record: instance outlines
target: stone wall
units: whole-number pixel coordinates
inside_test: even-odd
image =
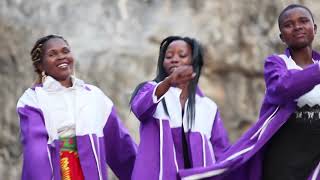
[[[21,147],[19,143],[19,123],[15,111],[16,102],[26,88],[31,85],[35,77],[29,56],[29,52],[37,38],[47,34],[61,34],[69,41],[77,61],[77,76],[92,84],[99,86],[114,102],[124,122],[136,140],[139,141],[138,129],[139,123],[130,112],[128,106],[130,95],[136,85],[140,82],[152,79],[155,75],[155,71],[159,45],[162,39],[169,35],[178,35],[195,37],[204,45],[206,52],[205,66],[200,81],[200,85],[206,95],[215,100],[219,107],[226,126],[233,141],[253,122],[257,119],[259,109],[264,92],[263,67],[263,60],[269,54],[282,52],[284,48],[278,36],[277,17],[282,8],[291,2],[306,4],[314,12],[316,23],[320,20],[320,1],[316,0],[289,1],[283,0],[243,0],[239,1],[229,0],[220,1],[206,0],[188,0],[184,1],[172,0],[103,0],[87,1],[83,0],[69,1],[60,0],[52,1],[35,0],[31,1],[11,0],[1,0],[0,5],[0,82],[2,86],[0,90],[0,103],[1,107],[0,120],[0,178],[9,180],[19,179],[21,171]],[[319,40],[314,42],[315,48],[319,50]]]

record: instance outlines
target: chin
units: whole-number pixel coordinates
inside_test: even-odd
[[[291,49],[296,49],[297,50],[305,48],[311,45],[311,43],[303,42],[300,43],[295,45],[290,46],[293,48]]]
[[[70,77],[71,79],[71,74],[67,74],[69,75],[63,75],[57,76],[57,78],[56,79],[60,81],[64,81],[69,79]]]

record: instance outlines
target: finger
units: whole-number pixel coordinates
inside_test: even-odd
[[[178,78],[176,80],[177,83],[181,83],[184,82],[184,83],[192,80],[193,78],[194,80],[194,76],[189,75],[191,76],[186,76]]]
[[[193,71],[193,67],[190,65],[183,65],[175,68],[181,72],[188,71]]]
[[[176,73],[177,75],[182,77],[189,76],[193,76],[194,72],[191,70],[186,70],[184,71],[177,71]]]

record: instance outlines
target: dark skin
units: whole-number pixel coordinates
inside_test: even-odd
[[[74,59],[73,58],[69,45],[63,40],[59,38],[52,38],[54,39],[50,39],[44,44],[42,57],[41,58],[41,62],[38,66],[39,69],[55,79],[60,82],[62,86],[67,87],[71,87],[72,85],[71,76],[73,72]]]
[[[196,76],[191,65],[192,52],[191,48],[189,44],[182,40],[177,40],[172,42],[171,42],[167,49],[165,54],[165,58],[163,64],[165,70],[168,75],[159,85],[156,90],[155,94],[159,98],[165,94],[172,85],[178,87],[183,90],[180,95],[180,103],[183,110],[186,101],[188,97],[188,85],[191,80]]]
[[[298,66],[304,68],[313,63],[312,58],[312,43],[318,26],[314,23],[310,14],[307,10],[303,8],[298,7],[289,10],[285,12],[280,20],[280,33],[281,31],[280,37],[283,42],[286,43],[290,50],[290,55],[291,53],[292,58]]]

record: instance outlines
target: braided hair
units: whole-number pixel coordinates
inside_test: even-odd
[[[185,42],[190,46],[192,51],[191,64],[196,75],[190,82],[188,86],[188,95],[187,114],[188,128],[191,128],[193,126],[195,119],[195,98],[197,86],[203,64],[203,53],[202,48],[199,42],[192,38],[187,37],[173,36],[169,36],[162,41],[160,45],[158,61],[157,68],[157,72],[156,77],[152,80],[158,83],[164,80],[168,75],[165,70],[163,64],[165,58],[165,54],[169,45],[174,41],[179,40],[181,40]],[[143,82],[138,85],[132,94],[130,101],[130,105],[139,90],[146,82]],[[162,101],[164,107],[165,113],[169,116],[165,100],[164,98]]]
[[[42,73],[38,66],[38,65],[42,63],[44,54],[44,47],[45,43],[49,41],[51,39],[57,38],[62,39],[67,45],[68,43],[62,36],[56,35],[50,34],[52,35],[49,35],[39,38],[34,45],[30,52],[31,58],[35,71],[38,75],[38,80],[37,78],[36,83],[41,83],[41,77],[42,77],[41,73]]]

